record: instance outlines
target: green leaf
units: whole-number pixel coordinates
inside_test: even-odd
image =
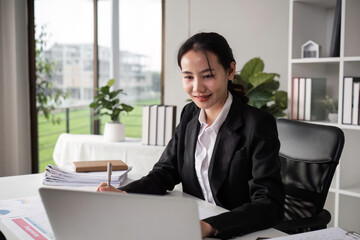
[[[108,79],[107,85],[109,88],[115,84],[115,79],[110,79],[109,81]]]
[[[249,81],[254,88],[255,88],[260,85],[266,82],[266,81],[273,80],[275,76],[280,76],[277,74],[271,73],[267,73],[261,72],[259,73],[257,73],[249,78]]]
[[[279,106],[285,110],[287,107],[287,93],[284,91],[276,91],[275,94],[275,104]]]
[[[93,103],[90,103],[89,107],[91,108],[95,108],[97,105],[97,103],[95,102],[91,102]]]
[[[121,104],[121,105],[124,110],[124,111],[129,112],[131,112],[134,108],[132,106],[125,104]]]
[[[100,88],[100,92],[104,94],[109,94],[109,86],[104,86]]]
[[[99,100],[106,97],[106,94],[100,93],[101,94],[97,94],[94,98],[95,100]]]
[[[123,92],[123,89],[119,89],[117,90],[116,90],[112,92],[111,91],[109,95],[110,99],[111,99],[115,97],[120,93]]]
[[[115,100],[110,101],[112,105],[113,106],[117,106],[115,105],[119,104],[120,100],[119,99],[115,99]]]
[[[243,66],[243,67],[240,74],[241,77],[244,82],[247,83],[249,82],[249,78],[257,73],[262,72],[264,68],[264,62],[259,58],[254,58],[250,60]]]
[[[113,122],[117,122],[119,118],[119,115],[121,111],[122,110],[117,108],[113,110],[113,114],[111,115],[111,119]]]
[[[106,100],[104,100],[102,104],[103,106],[103,108],[110,110],[112,110],[113,104],[110,102]]]
[[[260,90],[258,91],[267,90],[269,92],[273,92],[277,90],[278,89],[280,85],[279,81],[275,80],[269,80],[264,83],[258,86],[257,85],[256,91]]]
[[[261,91],[263,92],[254,92],[250,95],[248,96],[249,98],[249,105],[251,105],[255,107],[260,108],[264,105],[268,104],[266,103],[272,100],[272,93],[265,91]]]

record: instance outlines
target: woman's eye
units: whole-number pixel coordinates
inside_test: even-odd
[[[204,75],[203,78],[208,79],[209,78],[213,78],[215,76],[213,75]]]
[[[184,78],[190,80],[194,78],[191,76],[184,76]]]

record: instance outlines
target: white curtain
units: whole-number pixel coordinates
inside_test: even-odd
[[[6,176],[31,173],[31,148],[30,125],[29,88],[28,66],[27,15],[27,0],[0,0],[0,176]]]

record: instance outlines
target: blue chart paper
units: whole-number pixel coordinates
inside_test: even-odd
[[[39,196],[37,197],[33,197],[17,199],[0,200],[0,221],[20,239],[24,239],[33,240],[33,239],[40,240],[54,239],[54,235],[41,200]]]
[[[8,214],[11,212],[9,210],[1,209],[0,210],[0,216],[3,216]]]

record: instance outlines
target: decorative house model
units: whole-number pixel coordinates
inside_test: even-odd
[[[310,40],[309,41],[302,45],[301,53],[301,57],[304,58],[319,58],[319,45],[314,42]]]

